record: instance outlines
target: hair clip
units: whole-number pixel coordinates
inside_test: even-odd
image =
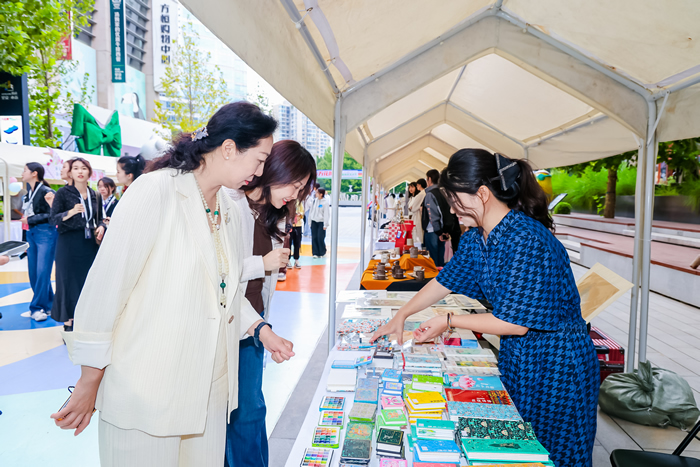
[[[191,135],[192,142],[193,141],[195,141],[200,140],[208,136],[208,131],[206,125],[201,128],[194,131]]]
[[[496,158],[498,174],[494,179],[499,179],[501,183],[501,187],[503,191],[508,190],[513,185],[520,174],[520,169],[516,162],[506,157],[499,153],[494,153],[495,158]]]

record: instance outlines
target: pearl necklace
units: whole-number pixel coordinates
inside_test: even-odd
[[[218,191],[216,195],[216,205],[213,215],[203,194],[201,188],[195,178],[196,184],[207,215],[208,219],[211,224],[211,232],[213,237],[216,253],[218,272],[221,278],[220,289],[221,287],[220,304],[224,309],[227,303],[225,290],[226,286],[226,278],[229,267],[228,261],[222,242],[219,222],[220,214],[220,196]]]

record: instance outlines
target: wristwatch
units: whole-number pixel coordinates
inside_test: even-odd
[[[265,326],[269,326],[270,330],[272,327],[270,323],[262,321],[257,327],[256,327],[254,332],[254,336],[253,336],[256,347],[260,347],[260,342],[259,338],[261,329]]]

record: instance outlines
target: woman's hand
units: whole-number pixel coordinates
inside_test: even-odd
[[[55,198],[55,193],[53,192],[49,192],[44,196],[44,200],[45,200],[51,209],[53,202]]]
[[[75,204],[73,208],[68,211],[68,218],[72,217],[78,214],[84,213],[85,211],[85,207],[81,204]]]
[[[447,316],[436,316],[421,324],[419,328],[413,331],[416,342],[425,342],[433,339],[444,333],[447,329]]]
[[[259,337],[260,341],[271,354],[272,359],[277,363],[281,363],[288,360],[296,354],[293,351],[293,343],[275,334],[269,326],[264,326],[260,331]]]
[[[289,260],[290,250],[289,248],[279,248],[273,250],[263,257],[263,261],[264,265],[266,271],[275,271],[287,265]]]
[[[104,236],[105,230],[104,226],[99,226],[95,231],[95,237],[98,244],[101,243]]]
[[[369,342],[374,343],[378,339],[385,335],[390,336],[393,334],[397,334],[397,341],[399,345],[403,345],[403,336],[405,319],[404,319],[399,311],[394,318],[384,325],[378,328]]]
[[[26,216],[22,216],[21,221],[22,226],[24,227],[28,227],[28,223],[27,218]]]
[[[88,367],[83,367],[82,375],[76,384],[70,399],[64,408],[50,417],[55,420],[55,425],[65,430],[75,429],[75,436],[79,435],[89,424],[94,411],[97,394],[98,390],[104,371]]]

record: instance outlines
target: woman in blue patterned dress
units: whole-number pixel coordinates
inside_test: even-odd
[[[440,179],[440,185],[455,212],[470,229],[462,238],[457,253],[434,280],[428,284],[384,326],[374,336],[397,333],[401,337],[406,317],[428,307],[453,291],[478,299],[487,299],[494,307],[492,314],[450,316],[451,326],[502,336],[499,363],[503,383],[524,420],[531,423],[539,440],[550,453],[550,458],[559,467],[590,467],[596,430],[599,377],[599,366],[594,347],[581,316],[580,299],[565,249],[553,234],[553,222],[548,212],[546,196],[538,185],[528,163],[478,149],[462,149],[452,156]],[[448,329],[446,316],[438,316],[423,323],[413,334],[417,341],[434,339]]]

